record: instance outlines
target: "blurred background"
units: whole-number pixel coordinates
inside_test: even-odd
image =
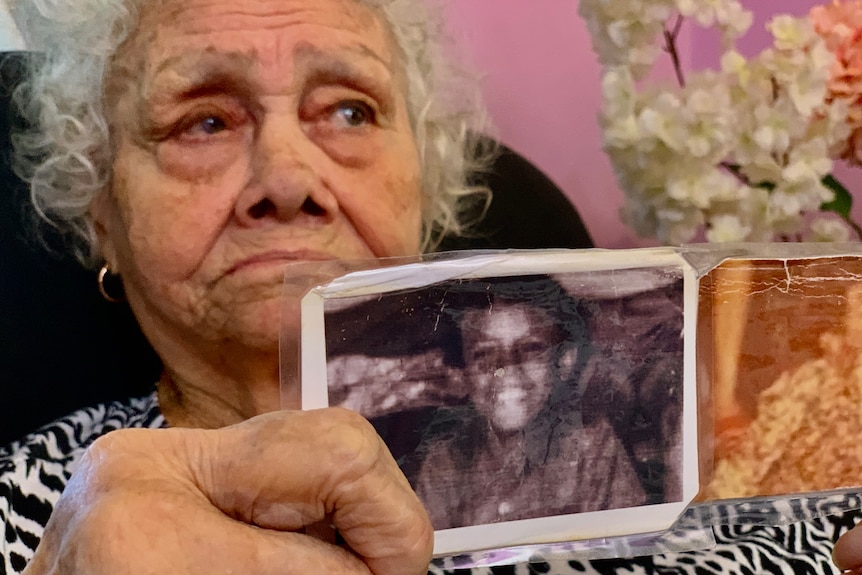
[[[600,247],[617,248],[651,245],[650,241],[639,238],[621,223],[618,214],[624,197],[616,183],[608,160],[602,151],[596,116],[600,106],[599,67],[593,54],[588,33],[578,14],[576,0],[447,0],[445,4],[445,14],[458,60],[477,72],[495,130],[494,135],[537,165],[561,188],[577,207],[596,245]],[[683,27],[679,42],[683,65],[697,69],[716,66],[719,51],[717,38],[701,30],[691,35],[691,27]],[[740,42],[740,48],[748,55],[761,51],[770,41],[763,24],[777,11],[775,5],[757,0],[748,0],[742,3],[755,14],[755,22],[747,36]],[[8,15],[6,0],[0,0],[0,44],[4,50],[21,48],[21,41]],[[814,0],[783,0],[780,12],[802,16],[818,2]],[[840,165],[835,174],[852,189],[859,176]],[[859,221],[862,210],[858,204],[854,211]]]

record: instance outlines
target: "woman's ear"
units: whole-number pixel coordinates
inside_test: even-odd
[[[111,233],[114,209],[114,203],[111,198],[110,194],[106,189],[98,193],[90,205],[89,213],[93,223],[93,228],[96,235],[96,239],[98,243],[96,247],[102,258],[112,270],[116,273],[118,264],[113,244],[111,240]]]

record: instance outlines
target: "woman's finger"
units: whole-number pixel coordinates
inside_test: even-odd
[[[164,572],[180,575],[208,575],[212,573],[254,573],[260,575],[302,575],[316,572],[343,575],[371,575],[371,571],[361,559],[348,551],[301,533],[280,532],[258,528],[228,517],[210,505],[207,500],[179,485],[141,473],[139,479],[111,489],[110,494],[93,498],[91,493],[79,498],[73,495],[81,486],[71,485],[73,497],[60,503],[35,558],[24,572],[30,575],[49,573],[65,574],[113,575]],[[89,505],[78,505],[83,501],[91,501]]]
[[[433,530],[424,509],[387,449],[370,424],[356,413],[341,408],[305,412],[279,412],[263,415],[233,427],[205,433],[218,436],[217,440],[208,440],[203,443],[215,452],[195,455],[195,446],[185,460],[204,462],[192,472],[201,489],[220,510],[247,523],[281,531],[295,531],[329,518],[352,550],[363,559],[375,575],[426,574],[433,546]]]
[[[55,573],[124,574],[163,572],[192,575],[220,572],[251,572],[266,575],[318,572],[335,574],[402,575],[425,573],[431,555],[432,533],[426,514],[372,427],[359,416],[343,410],[326,410],[318,412],[274,413],[222,430],[124,430],[110,433],[91,446],[58,503],[27,574]],[[305,528],[329,518],[350,546],[346,549],[305,534]]]
[[[862,528],[858,525],[850,531],[841,536],[836,543],[833,553],[833,561],[838,568],[844,570],[862,568]]]

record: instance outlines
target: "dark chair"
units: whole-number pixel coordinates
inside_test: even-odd
[[[76,409],[104,401],[149,393],[160,372],[160,362],[141,334],[126,304],[106,303],[98,293],[94,273],[82,269],[77,264],[50,253],[32,239],[26,217],[28,197],[25,185],[13,174],[9,166],[10,124],[18,121],[10,105],[10,93],[22,75],[21,55],[13,53],[0,56],[0,446]],[[559,189],[543,174],[515,152],[503,147],[490,172],[475,176],[490,187],[495,195],[486,216],[470,238],[446,238],[441,249],[501,248],[592,247],[592,242],[577,213]]]
[[[528,249],[551,248],[589,248],[595,246],[576,209],[564,194],[544,173],[518,153],[501,144],[495,159],[487,173],[475,174],[470,183],[486,185],[493,192],[493,199],[482,219],[465,237],[446,237],[441,243],[439,250],[444,251],[468,249],[494,249],[513,248]]]

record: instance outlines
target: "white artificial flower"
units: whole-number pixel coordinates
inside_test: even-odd
[[[683,93],[685,110],[680,119],[687,131],[687,153],[695,158],[708,159],[714,163],[720,162],[728,153],[735,143],[736,137],[736,120],[732,110],[730,90],[714,73],[693,74]]]
[[[668,176],[667,167],[678,161],[679,156],[657,141],[643,138],[639,147],[615,148],[606,148],[609,157],[620,185],[628,197],[637,198],[646,198],[655,195],[664,195]],[[645,149],[647,144],[655,144],[651,149]]]
[[[753,186],[759,186],[766,185],[773,183],[781,177],[783,167],[779,163],[773,156],[767,154],[763,154],[739,166],[739,169],[743,177]]]
[[[601,76],[602,114],[612,118],[623,115],[632,115],[635,109],[635,104],[637,97],[635,86],[631,73],[627,68],[620,66],[608,67]]]
[[[812,181],[818,182],[833,169],[833,160],[829,157],[827,141],[822,138],[813,138],[801,142],[792,149],[788,155],[788,161],[782,172],[782,176],[785,181],[795,183],[801,183]]]
[[[752,111],[751,126],[754,130],[751,134],[751,140],[758,148],[772,155],[782,155],[790,148],[792,138],[798,134],[793,133],[805,127],[800,125],[798,115],[775,102],[758,101]]]
[[[803,185],[791,184],[780,185],[770,192],[767,208],[767,219],[779,232],[788,233],[787,222],[792,222],[792,229],[795,234],[801,221],[801,215],[810,211],[817,211],[823,202],[832,199],[834,193],[819,182],[811,182]]]
[[[819,223],[810,216],[835,195],[821,180],[832,170],[832,158],[845,148],[852,129],[848,117],[862,118],[845,99],[829,97],[830,70],[834,59],[808,19],[779,15],[767,25],[774,39],[771,47],[748,59],[737,51],[733,42],[751,26],[752,14],[737,0],[581,0],[579,7],[604,70],[602,81],[603,106],[600,116],[604,147],[627,201],[621,215],[639,234],[657,237],[661,242],[679,244],[701,236],[710,241],[761,241],[801,239],[811,227],[813,237],[839,237],[835,222]],[[716,28],[722,38],[720,70],[685,71],[685,80],[676,85],[650,79],[648,73],[665,47],[666,34],[675,28],[679,16],[699,26]]]
[[[705,191],[709,189],[704,182],[705,178],[698,168],[686,174],[682,174],[676,177],[669,178],[666,189],[667,194],[670,198],[679,202],[691,203],[696,207],[703,209],[709,207],[710,204],[708,195]],[[706,165],[705,169],[711,172],[714,168]]]
[[[658,224],[655,212],[646,203],[640,202],[630,198],[623,206],[620,210],[620,220],[633,229],[640,237],[652,237],[657,236]]]
[[[728,50],[723,52],[720,58],[720,67],[721,71],[727,74],[733,74],[738,76],[742,84],[746,83],[750,72],[748,62],[742,54],[735,50]]]
[[[751,12],[744,9],[740,3],[735,0],[676,0],[676,6],[680,14],[686,17],[694,18],[701,27],[708,28],[717,23],[724,34],[734,37],[740,36],[748,30],[753,20],[753,16]]]
[[[801,51],[806,49],[814,42],[819,39],[810,21],[806,18],[796,18],[789,15],[782,14],[774,17],[766,24],[766,28],[772,33],[774,40],[774,45],[778,50]]]
[[[823,39],[817,38],[809,49],[805,53],[809,60],[810,69],[817,72],[828,76],[827,70],[835,63],[835,55],[830,51],[828,46]]]
[[[636,118],[630,114],[625,116],[617,117],[604,123],[603,128],[602,141],[605,148],[620,148],[630,146],[636,143],[642,139],[642,132]]]
[[[740,183],[734,176],[721,169],[709,164],[702,164],[692,163],[685,166],[687,170],[671,175],[668,180],[667,189],[667,195],[672,199],[685,205],[689,205],[702,210],[708,210],[717,202],[730,202],[740,199]]]
[[[827,91],[828,67],[822,68],[817,68],[813,59],[803,53],[766,50],[756,59],[770,79],[777,99],[788,98],[795,108],[798,115],[810,118],[817,107],[823,104]],[[812,47],[815,52],[820,49]]]
[[[812,117],[818,108],[822,107],[828,92],[828,66],[817,63],[816,53],[827,49],[821,44],[811,48],[808,54],[808,64],[786,84],[789,96],[800,114],[806,117]]]
[[[682,16],[694,18],[699,25],[706,28],[712,26],[715,20],[715,10],[722,2],[722,0],[677,0],[676,3],[677,8]]]
[[[667,207],[655,211],[658,222],[656,234],[663,243],[674,245],[681,245],[690,242],[696,235],[699,229],[703,224],[703,214],[698,210],[682,207]]]
[[[665,21],[672,15],[672,2],[668,0],[584,0],[579,3],[578,11],[586,24],[592,40],[592,44],[601,64],[608,66],[627,66],[636,78],[642,78],[647,74],[661,53],[661,48],[658,41],[662,34]]]
[[[722,27],[723,40],[728,43],[735,39],[740,37],[748,31],[753,22],[753,13],[747,10],[738,2],[725,2],[722,9],[718,14],[718,20]]]
[[[708,242],[740,242],[747,239],[751,231],[751,226],[743,223],[738,215],[732,214],[719,214],[708,219],[708,227],[705,235]]]
[[[837,157],[839,149],[844,147],[852,131],[847,122],[849,103],[846,99],[837,98],[828,104],[821,107],[813,120],[809,125],[809,134],[813,137],[821,137],[826,140],[830,151],[830,157]]]
[[[766,222],[771,232],[771,239],[777,239],[780,241],[786,241],[797,240],[804,228],[804,221],[802,215],[798,213],[782,215],[775,212],[770,206],[767,212],[767,217]]]
[[[810,224],[811,235],[809,236],[810,241],[823,242],[846,242],[850,240],[851,236],[851,232],[848,226],[842,221],[835,217],[819,217]]]
[[[752,138],[753,142],[760,148],[766,150],[781,150],[789,148],[790,140],[788,132],[779,126],[767,124],[756,126]]]
[[[638,115],[638,121],[640,128],[644,133],[657,138],[673,150],[682,151],[686,146],[687,131],[684,125],[683,115],[686,113],[678,96],[669,92],[662,92],[653,100],[645,104]]]

